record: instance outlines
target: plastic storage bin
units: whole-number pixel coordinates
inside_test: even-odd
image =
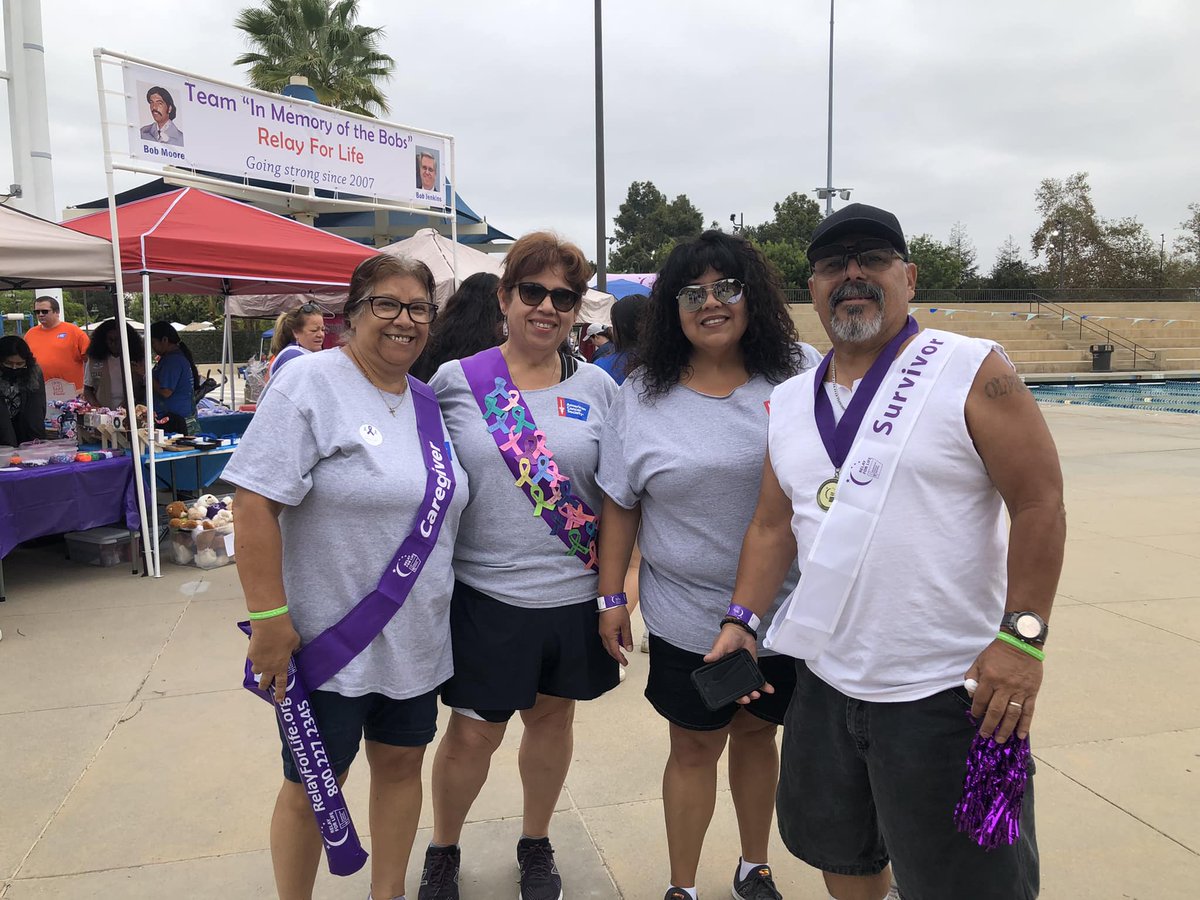
[[[109,567],[125,564],[131,564],[133,559],[133,537],[129,531],[123,529],[107,527],[100,527],[78,532],[70,532],[65,535],[68,557],[72,561],[96,566]]]
[[[205,569],[212,569],[225,566],[234,562],[234,526],[230,524],[214,529],[172,530],[169,543],[169,558],[178,565],[190,565]]]

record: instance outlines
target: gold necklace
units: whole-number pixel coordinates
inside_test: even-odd
[[[844,414],[846,410],[846,406],[841,399],[836,374],[836,361],[831,356],[830,363],[831,383],[834,397],[839,407]]]
[[[352,348],[347,348],[350,352],[350,357],[368,382],[374,387],[383,403],[389,412],[390,416],[395,417],[396,413],[404,403],[407,393],[407,389],[401,394],[399,402],[393,407],[387,400],[385,392],[372,380],[365,366],[357,357]]]

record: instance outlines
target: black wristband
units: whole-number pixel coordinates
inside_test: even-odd
[[[753,637],[756,642],[758,638],[757,632],[748,624],[740,619],[733,616],[727,616],[721,619],[720,624],[722,627],[726,624],[734,624],[743,629]]]

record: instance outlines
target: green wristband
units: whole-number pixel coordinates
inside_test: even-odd
[[[1033,646],[1005,632],[1000,632],[996,635],[998,639],[1026,653],[1039,661],[1044,661],[1045,657],[1045,653]]]
[[[266,620],[286,614],[289,610],[287,604],[277,608],[260,612],[250,612],[248,615],[249,620],[254,621]]]

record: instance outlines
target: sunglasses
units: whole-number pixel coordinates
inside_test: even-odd
[[[402,302],[393,298],[384,296],[370,296],[365,299],[370,305],[372,312],[376,317],[384,320],[393,321],[403,312],[407,311],[409,318],[415,324],[431,324],[437,316],[437,308],[433,303],[426,301],[416,301],[409,303]]]
[[[683,287],[677,295],[677,300],[681,309],[688,312],[694,312],[702,308],[705,303],[710,292],[715,299],[722,304],[731,305],[740,302],[742,298],[743,285],[737,278],[725,278],[706,285],[688,285]]]
[[[560,288],[550,289],[540,284],[532,282],[522,282],[517,285],[519,297],[524,304],[531,307],[539,306],[548,294],[554,308],[560,312],[569,312],[580,302],[581,294],[566,288]]]
[[[34,314],[39,316],[42,315],[47,315],[51,314],[52,310],[48,309],[35,309]]]
[[[320,306],[314,303],[305,303],[299,307],[299,311],[304,314],[320,313],[324,315],[323,311]]]

